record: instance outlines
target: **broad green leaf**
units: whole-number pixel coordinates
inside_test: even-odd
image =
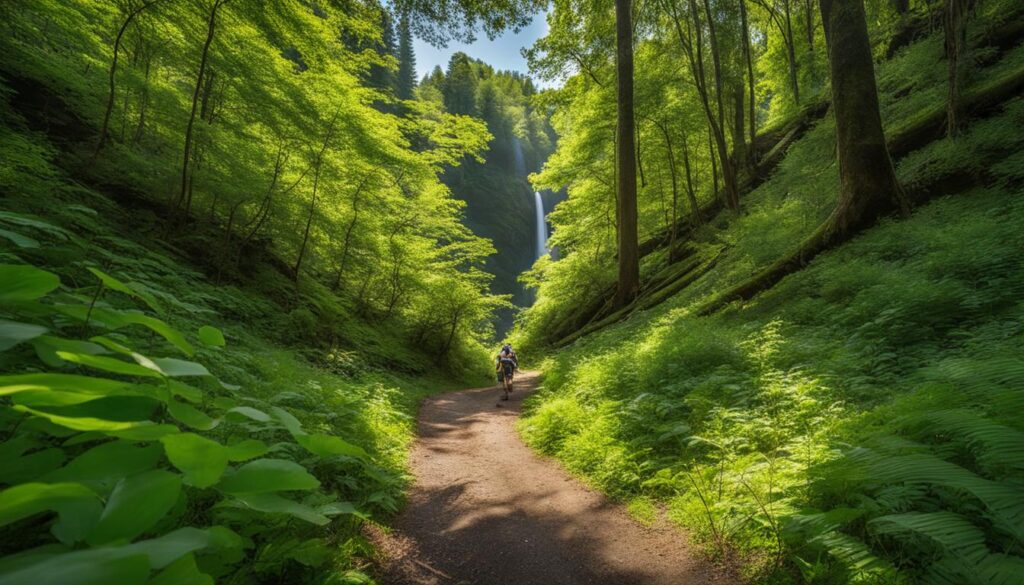
[[[32,345],[41,361],[51,367],[58,368],[66,365],[64,361],[57,355],[57,351],[64,351],[79,354],[97,355],[109,353],[104,347],[98,344],[86,341],[68,339],[47,335],[42,335],[32,341]]]
[[[320,526],[330,523],[330,519],[310,507],[273,493],[250,493],[237,495],[236,500],[242,507],[265,513],[280,514],[286,514]]]
[[[92,267],[88,267],[88,270],[98,277],[104,285],[108,288],[127,295],[141,300],[147,304],[152,310],[159,314],[163,313],[162,307],[151,294],[146,291],[140,291],[124,283],[112,276]]]
[[[160,447],[156,445],[139,446],[125,441],[111,441],[89,449],[60,469],[55,470],[43,477],[46,482],[63,482],[72,481],[88,485],[111,486],[120,478],[152,469],[156,466],[162,455]]]
[[[342,455],[357,458],[363,460],[367,458],[367,453],[361,448],[338,437],[324,434],[313,434],[311,435],[299,435],[295,437],[296,441],[311,453],[324,457],[337,456]]]
[[[324,565],[330,558],[332,551],[321,538],[312,538],[301,542],[296,546],[291,548],[287,554],[289,558],[293,559],[303,565],[310,567],[319,567]]]
[[[352,503],[340,501],[326,504],[317,507],[316,510],[323,515],[330,517],[341,515],[353,515],[365,519],[370,519],[367,515],[356,508]]]
[[[136,364],[110,357],[92,355],[62,351],[56,351],[57,356],[66,361],[117,374],[132,376],[149,377],[162,377],[161,373],[152,369]]]
[[[39,554],[34,562],[22,564],[18,569],[0,577],[0,584],[10,585],[144,585],[149,578],[150,570],[160,570],[186,555],[216,545],[217,539],[207,531],[188,527],[178,529],[160,537],[122,546],[103,547],[60,554]]]
[[[121,479],[114,488],[107,502],[96,528],[87,538],[88,542],[94,546],[120,540],[132,540],[156,524],[176,504],[181,488],[181,476],[162,470],[152,470]]]
[[[260,457],[268,452],[268,447],[261,441],[253,439],[249,439],[227,446],[229,460],[235,462],[240,462],[255,458]]]
[[[129,382],[71,374],[44,373],[0,376],[0,396],[26,391],[53,390],[61,390],[79,393],[93,394],[98,396],[114,394],[132,386]]]
[[[45,295],[60,286],[60,280],[55,274],[27,265],[20,265],[0,264],[0,302],[21,301],[34,300]]]
[[[76,508],[73,504],[81,502],[93,502],[97,511],[99,507],[99,500],[95,493],[84,486],[76,483],[57,483],[53,484],[27,483],[12,487],[0,492],[0,527],[43,512],[56,511],[58,515],[81,513],[81,509]]]
[[[141,325],[148,328],[161,336],[188,356],[193,356],[194,348],[180,332],[161,320],[141,313],[95,307],[90,314],[87,306],[81,305],[58,304],[53,307],[64,314],[84,322],[87,316],[92,320],[114,330],[131,325]]]
[[[177,529],[162,536],[122,547],[133,553],[142,553],[148,558],[152,569],[162,569],[179,558],[192,552],[219,545],[220,538],[212,535],[210,531],[186,527]]]
[[[59,467],[64,462],[65,456],[63,449],[53,447],[27,454],[12,460],[5,460],[3,465],[0,469],[0,483],[11,485],[37,480],[41,476]]]
[[[127,440],[140,441],[151,441],[158,440],[166,435],[179,433],[181,429],[169,424],[157,424],[146,421],[135,425],[128,428],[102,431],[108,436],[120,438]]]
[[[201,364],[194,362],[172,358],[153,358],[152,362],[156,364],[164,375],[172,377],[211,376],[210,372]]]
[[[31,407],[36,410],[59,416],[79,418],[94,418],[119,422],[133,422],[149,420],[153,416],[160,404],[158,400],[145,396],[128,395],[124,396],[114,396],[96,397],[92,400],[63,406],[57,406]]]
[[[294,436],[302,435],[306,434],[297,418],[287,411],[279,407],[272,407],[271,412],[278,421]]]
[[[201,390],[183,383],[176,380],[168,380],[167,384],[172,394],[180,397],[190,402],[197,403],[202,401],[203,393]]]
[[[198,430],[209,431],[216,427],[220,423],[220,419],[213,419],[203,412],[186,403],[180,402],[172,399],[167,402],[168,411],[173,418],[190,427]]]
[[[145,555],[139,554],[123,556],[112,555],[102,549],[98,551],[88,550],[53,556],[1,577],[0,583],[7,585],[145,585],[150,573],[150,565]]]
[[[44,327],[36,325],[5,320],[0,319],[0,351],[6,350],[19,344],[36,338],[46,333],[48,329]]]
[[[38,248],[40,243],[36,240],[13,231],[4,229],[0,229],[0,236],[12,242],[20,248]]]
[[[227,467],[229,456],[228,449],[216,442],[192,433],[173,434],[161,439],[170,462],[184,474],[184,480],[186,484],[201,488],[212,486],[220,479]]]
[[[292,461],[277,459],[258,459],[242,466],[223,479],[218,486],[220,490],[230,494],[241,494],[260,493],[293,490],[308,490],[318,488],[321,483],[302,466]]]
[[[134,430],[144,430],[150,432],[156,431],[156,427],[169,427],[176,433],[177,428],[170,425],[158,425],[150,421],[116,421],[87,417],[68,417],[30,408],[22,405],[15,405],[13,409],[36,415],[62,427],[78,431],[101,431],[107,433],[119,433]],[[147,440],[142,437],[151,438],[149,434],[143,435],[134,435],[140,437],[136,440]],[[160,436],[167,433],[163,432]]]
[[[208,325],[204,325],[198,329],[198,335],[201,342],[206,345],[212,347],[222,347],[226,345],[225,339],[220,329]]]
[[[264,412],[254,408],[245,406],[239,406],[237,407],[231,408],[226,412],[236,414],[260,422],[268,422],[272,420],[270,416]]]
[[[89,394],[48,390],[28,390],[11,395],[12,402],[44,410],[49,410],[49,407],[54,407],[76,405],[95,400],[99,397]]]
[[[293,436],[297,442],[311,453],[324,457],[342,455],[364,459],[368,456],[363,449],[340,438],[324,434],[310,434],[303,430],[300,422],[292,414],[280,407],[274,407],[270,410],[274,416]]]
[[[150,580],[146,585],[213,585],[214,581],[212,577],[201,572],[197,566],[195,560],[194,555],[190,553],[173,562],[162,571]]]

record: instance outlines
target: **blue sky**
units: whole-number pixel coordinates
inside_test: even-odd
[[[437,65],[445,70],[452,53],[462,51],[491,65],[496,69],[511,70],[529,73],[527,64],[520,52],[521,47],[527,47],[547,32],[546,14],[542,13],[535,16],[529,25],[517,33],[508,32],[492,41],[484,34],[480,34],[478,39],[471,45],[452,41],[446,48],[436,48],[419,39],[415,40],[414,48],[416,60],[417,78],[420,79]],[[542,87],[548,84],[539,83]]]

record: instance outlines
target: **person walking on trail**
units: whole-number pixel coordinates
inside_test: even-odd
[[[502,400],[506,401],[509,399],[509,395],[513,390],[513,379],[515,371],[518,369],[518,362],[517,357],[510,344],[505,344],[499,353],[496,360],[496,370],[498,383],[502,385],[503,391]]]

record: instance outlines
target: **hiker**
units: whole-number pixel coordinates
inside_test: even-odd
[[[510,344],[504,344],[496,359],[496,370],[498,383],[503,385],[503,395],[502,400],[509,400],[509,393],[513,391],[513,378],[515,370],[518,369],[518,362],[517,357]]]

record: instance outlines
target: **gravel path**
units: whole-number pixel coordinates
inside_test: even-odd
[[[523,398],[537,386],[537,376],[522,373],[512,398],[498,407],[498,387],[460,391],[430,398],[421,406],[418,439],[409,461],[416,478],[408,505],[389,534],[372,535],[384,557],[381,580],[384,585],[561,585],[584,584],[607,585],[684,585],[736,583],[690,549],[682,533],[666,524],[647,529],[630,518],[621,507],[582,485],[552,460],[540,458],[522,443],[513,427]]]

